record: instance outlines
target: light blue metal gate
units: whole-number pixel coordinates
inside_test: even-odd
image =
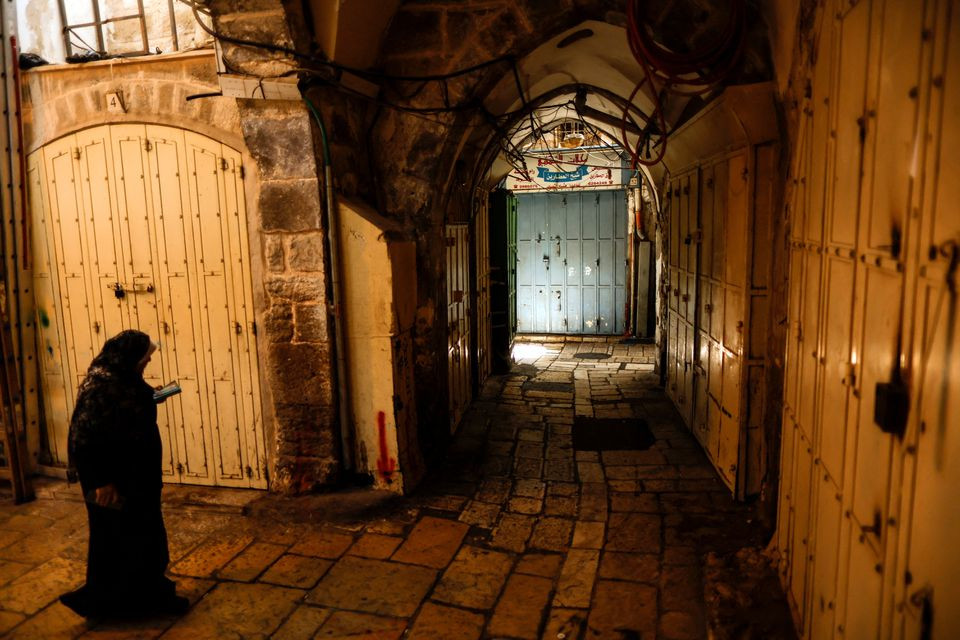
[[[617,190],[558,193],[517,194],[517,331],[522,333],[621,334],[625,327],[626,238],[627,220],[625,191]]]

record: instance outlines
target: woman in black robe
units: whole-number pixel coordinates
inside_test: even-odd
[[[142,374],[156,346],[145,333],[128,329],[108,340],[92,363],[80,387],[69,430],[69,464],[76,470],[86,502],[89,528],[89,538],[86,585],[60,597],[61,602],[83,617],[135,616],[157,613],[182,613],[188,608],[188,599],[175,596],[175,584],[164,575],[170,558],[161,509],[162,471],[162,445],[156,421],[157,411],[152,388],[144,381]]]

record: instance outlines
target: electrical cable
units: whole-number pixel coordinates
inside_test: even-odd
[[[632,105],[633,98],[642,86],[647,85],[655,105],[643,134],[639,136],[635,147],[629,147],[634,171],[638,164],[649,166],[659,163],[665,155],[667,130],[664,112],[664,94],[669,93],[682,96],[698,96],[714,88],[727,77],[742,55],[746,33],[746,0],[730,0],[728,19],[722,31],[708,43],[686,53],[673,51],[657,42],[652,35],[653,29],[639,18],[643,13],[644,0],[627,0],[627,27],[628,43],[634,57],[642,68],[644,75],[634,89],[628,102]],[[653,146],[659,149],[653,157],[649,150],[653,135],[659,135],[659,142]],[[624,107],[624,116],[621,123],[621,133],[626,143],[625,125],[628,107]],[[645,144],[647,148],[646,158],[642,156]],[[655,121],[659,131],[652,130]]]

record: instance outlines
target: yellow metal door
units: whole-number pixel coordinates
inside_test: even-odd
[[[73,402],[72,378],[65,350],[65,328],[58,313],[61,285],[55,251],[53,247],[54,237],[44,162],[43,153],[35,153],[28,158],[28,192],[33,230],[31,241],[33,260],[34,304],[36,311],[38,365],[41,385],[44,391],[42,398],[49,457],[49,462],[66,464],[67,459],[66,430],[53,428],[68,423]]]
[[[164,472],[167,482],[266,488],[266,471],[255,343],[253,308],[240,153],[208,138],[169,127],[133,125],[95,127],[54,142],[31,156],[31,201],[34,225],[34,245],[39,265],[35,275],[44,399],[54,462],[66,463],[65,438],[77,384],[105,339],[125,328],[137,328],[160,340],[161,351],[147,369],[144,378],[153,385],[177,379],[184,391],[162,405],[157,416],[164,447]]]

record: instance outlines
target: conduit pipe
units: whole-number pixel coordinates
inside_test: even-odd
[[[303,99],[320,129],[323,150],[326,221],[330,251],[331,281],[335,321],[333,325],[334,343],[336,355],[336,364],[342,461],[344,470],[353,471],[355,467],[354,462],[353,439],[350,421],[350,405],[349,382],[343,336],[344,330],[343,325],[344,319],[341,311],[340,266],[337,217],[334,205],[331,161],[327,133],[321,114],[307,96],[303,94]]]

